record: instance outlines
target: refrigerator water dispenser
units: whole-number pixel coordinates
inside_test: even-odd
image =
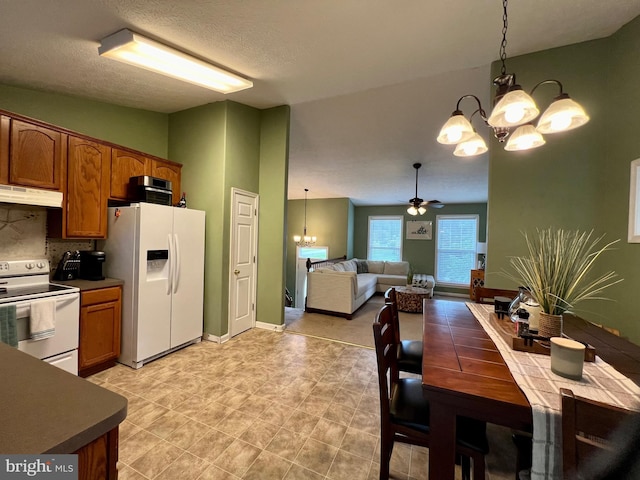
[[[167,280],[169,275],[168,250],[147,250],[147,262],[146,277],[147,281]]]

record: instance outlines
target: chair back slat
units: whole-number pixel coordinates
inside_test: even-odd
[[[614,451],[610,440],[616,430],[633,416],[633,412],[622,408],[576,396],[568,389],[561,389],[562,411],[563,472],[564,478],[575,478],[576,473],[596,455],[600,454],[604,451]]]
[[[390,395],[390,388],[389,381],[392,385],[399,377],[399,373],[397,367],[397,345],[395,341],[395,336],[393,331],[391,306],[385,304],[379,311],[373,324],[373,329],[377,360],[381,411],[382,418],[387,418],[389,413]]]

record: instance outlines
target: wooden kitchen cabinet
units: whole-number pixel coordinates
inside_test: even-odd
[[[181,196],[181,171],[182,165],[176,163],[158,159],[152,159],[152,176],[168,180],[172,182],[172,204],[177,204]]]
[[[135,200],[135,190],[131,187],[129,179],[134,176],[148,175],[152,175],[152,160],[143,155],[118,148],[113,148],[111,156],[111,171],[110,198],[118,200]]]
[[[49,236],[60,238],[107,238],[107,207],[109,192],[109,183],[111,159],[111,148],[107,145],[73,136],[68,136],[67,169],[67,185],[63,209],[49,210],[48,215]]]
[[[118,476],[117,466],[118,456],[119,427],[115,428],[96,439],[73,453],[78,454],[78,480],[117,480]]]
[[[19,185],[63,191],[64,181],[66,175],[65,171],[66,145],[66,134],[43,126],[16,119],[11,119],[10,126],[8,157],[9,168],[8,172],[9,183]]]
[[[0,114],[0,184],[8,184],[9,180],[9,147],[10,125],[10,118]]]
[[[114,365],[117,358],[120,354],[121,330],[121,286],[93,290],[81,291],[81,299],[78,358],[79,358],[78,375],[84,377],[101,371]]]

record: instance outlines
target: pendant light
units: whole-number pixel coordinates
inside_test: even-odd
[[[307,193],[309,190],[305,187],[304,214],[304,227],[302,236],[298,235],[294,235],[293,239],[296,244],[301,247],[306,247],[313,246],[316,242],[317,239],[316,236],[308,236],[307,233],[306,217],[307,201]]]
[[[526,93],[516,82],[516,75],[506,73],[506,37],[508,24],[507,11],[508,0],[503,0],[503,19],[502,40],[500,48],[500,58],[502,63],[501,74],[493,80],[496,90],[493,102],[494,106],[489,117],[485,114],[480,101],[475,95],[464,95],[458,100],[455,111],[443,126],[437,138],[437,142],[448,145],[456,145],[453,155],[467,157],[487,152],[485,141],[474,131],[471,121],[474,114],[478,113],[484,124],[492,128],[494,135],[500,142],[505,142],[510,135],[513,135],[505,147],[507,151],[525,150],[539,147],[546,144],[542,134],[550,134],[570,130],[585,124],[590,120],[583,108],[563,91],[563,86],[558,80],[552,79],[542,81],[535,85],[530,93]],[[559,89],[559,93],[541,116],[538,108],[532,96],[538,87],[546,84],[555,84]],[[467,120],[460,107],[461,100],[472,97],[477,103],[477,108]],[[531,123],[540,116],[536,127]]]

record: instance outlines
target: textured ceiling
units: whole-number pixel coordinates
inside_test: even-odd
[[[414,196],[415,174],[411,164],[421,161],[419,197],[451,203],[487,201],[487,155],[463,161],[433,140],[442,122],[449,116],[459,95],[473,91],[487,106],[490,92],[489,64],[498,58],[503,6],[500,0],[404,0],[400,2],[377,0],[180,0],[55,0],[0,0],[0,83],[74,95],[116,104],[162,112],[171,112],[226,99],[262,108],[285,104],[292,105],[289,198],[304,198],[304,188],[309,188],[309,198],[350,197],[357,204],[398,204]],[[507,53],[511,56],[608,36],[640,13],[640,0],[553,0],[511,1]],[[226,96],[97,56],[99,39],[126,27],[253,79],[254,88]]]

